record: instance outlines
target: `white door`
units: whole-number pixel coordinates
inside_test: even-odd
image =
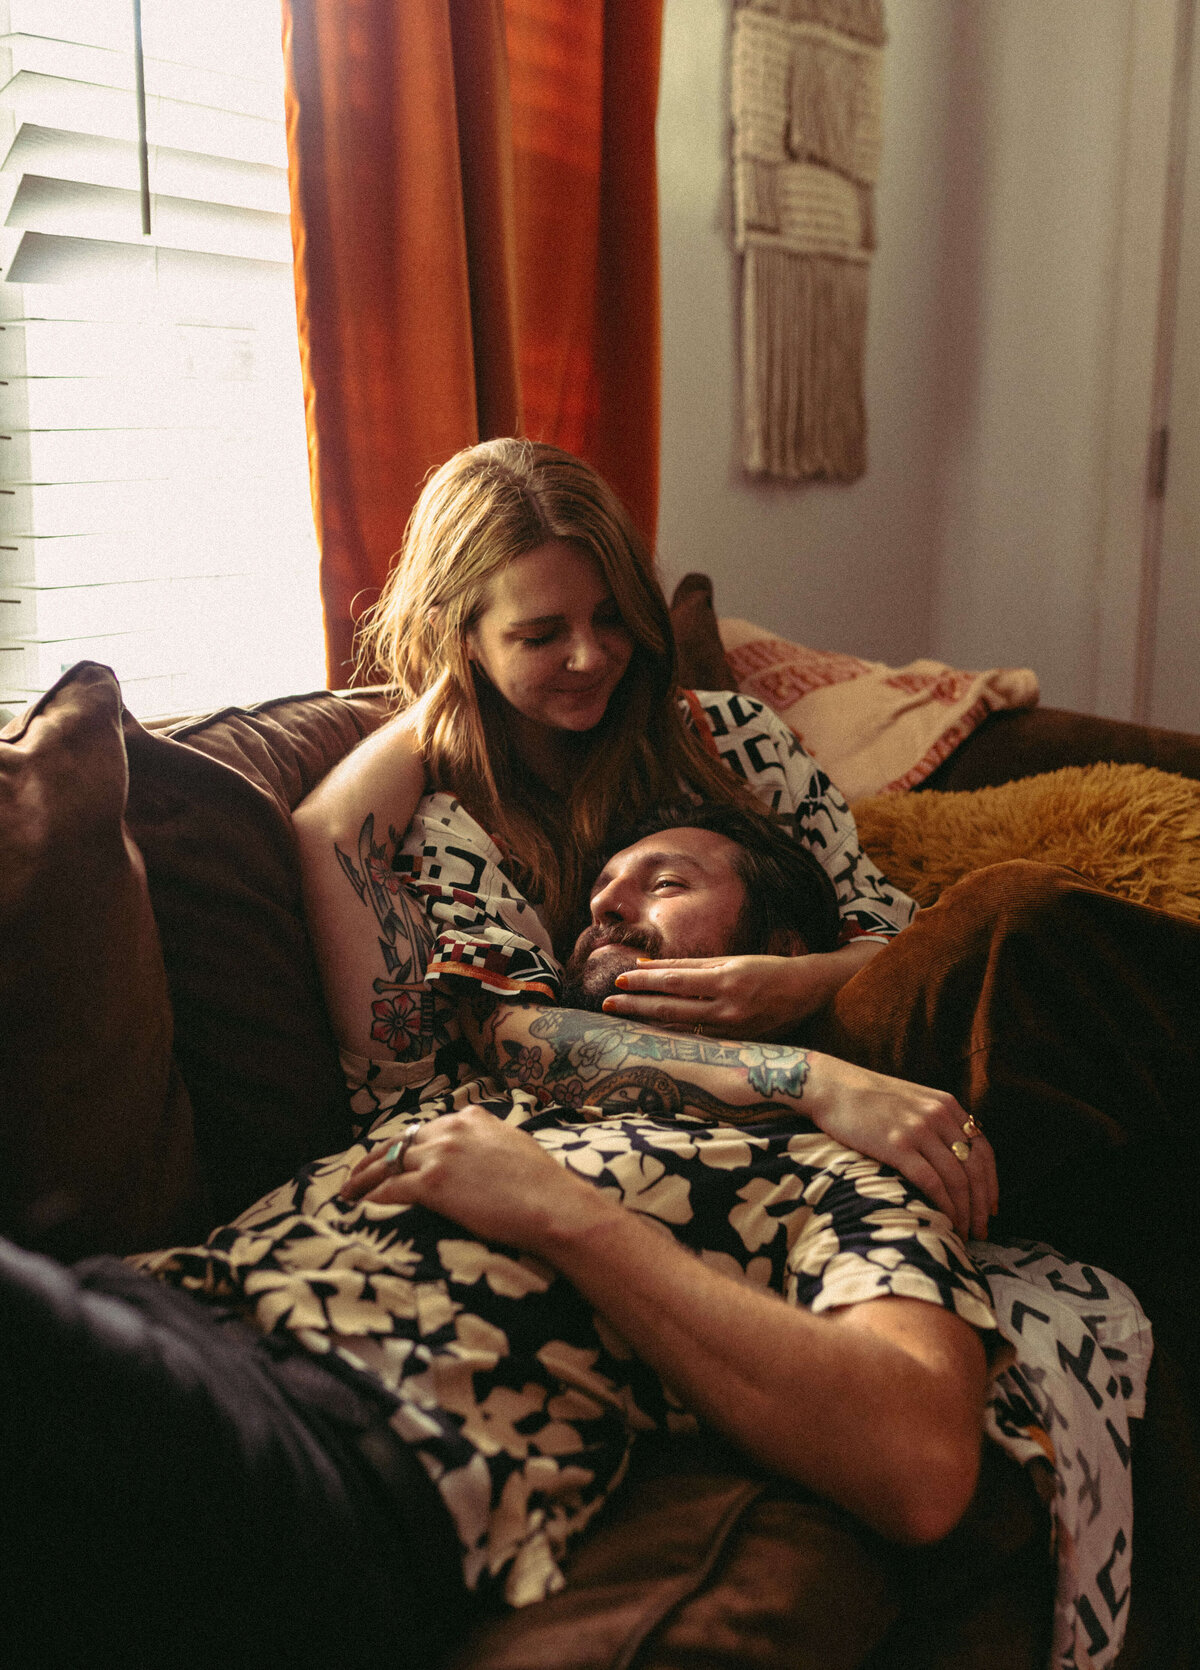
[[[1177,301],[1173,345],[1161,547],[1147,720],[1154,725],[1200,733],[1200,31],[1196,29],[1193,40],[1187,146],[1184,172]]]

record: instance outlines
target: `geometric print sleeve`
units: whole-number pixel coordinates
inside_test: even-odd
[[[1056,1478],[1051,1505],[1056,1528],[1057,1576],[1052,1664],[1105,1670],[1120,1654],[1128,1616],[1134,1523],[1131,1422],[1144,1415],[1147,1376],[1153,1349],[1151,1325],[1130,1289],[1102,1269],[1066,1259],[1049,1246],[1024,1241],[1010,1246],[972,1241],[968,1250],[991,1290],[1000,1332],[1012,1349],[1012,1360],[993,1380],[986,1416],[986,1431],[1004,1449],[1025,1465],[1050,1465]]]
[[[503,872],[501,851],[453,795],[439,791],[422,798],[394,863],[395,873],[420,904],[435,935],[425,975],[426,982],[445,991],[448,983],[464,980],[502,997],[523,992],[558,1001],[562,973],[538,914]]]
[[[685,706],[694,724],[707,728],[718,755],[782,821],[793,838],[808,846],[835,884],[841,918],[841,944],[857,938],[888,939],[900,932],[914,917],[918,908],[913,900],[886,880],[859,845],[855,821],[846,801],[784,722],[766,704],[736,692],[685,692]]]
[[[342,1048],[341,1057],[356,1132],[372,1126],[378,1118],[477,1075],[480,1067],[462,1039],[459,1011],[464,991],[483,989],[503,998],[523,994],[557,1003],[562,974],[539,916],[502,872],[502,853],[454,796],[440,791],[422,798],[390,870],[373,878],[392,895],[405,893],[424,919],[426,930],[405,979],[376,979],[371,1037],[380,1048],[365,1056]]]

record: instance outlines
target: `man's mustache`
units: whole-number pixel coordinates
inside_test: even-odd
[[[594,924],[583,932],[578,939],[570,960],[572,968],[581,967],[596,950],[609,945],[623,945],[639,950],[652,957],[660,957],[663,943],[661,934],[652,927],[617,922],[612,924]]]

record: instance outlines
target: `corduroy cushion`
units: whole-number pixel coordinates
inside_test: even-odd
[[[238,771],[289,813],[355,744],[382,723],[389,709],[380,688],[340,694],[325,691],[273,699],[246,708],[230,707],[208,715],[150,727],[152,732],[179,742]]]
[[[82,662],[0,736],[0,1229],[18,1241],[65,1258],[96,1250],[131,1250],[192,1229],[196,1223],[191,1108],[172,1062],[172,1022],[165,969],[142,861],[124,822],[127,780],[119,688],[108,669]]]
[[[988,1443],[976,1496],[962,1524],[940,1544],[910,1551],[885,1542],[834,1506],[760,1473],[718,1440],[676,1441],[662,1450],[663,1467],[640,1468],[568,1560],[566,1588],[544,1601],[488,1621],[451,1658],[448,1670],[855,1670],[976,1670],[981,1664],[1011,1670],[1039,1670],[1048,1653],[1053,1584],[1048,1515],[1027,1472]],[[712,1462],[723,1451],[728,1467]]]
[[[197,1144],[214,1222],[225,1222],[309,1160],[344,1147],[351,1136],[348,1101],[303,914],[299,870],[288,809],[384,715],[379,699],[318,694],[225,711],[155,733],[126,714],[125,732],[130,764],[129,824],[146,862],[150,893],[161,936],[175,1018],[175,1054],[195,1107]]]
[[[918,788],[919,792],[966,790],[1002,785],[1015,779],[1046,773],[1067,766],[1101,762],[1141,764],[1200,780],[1200,736],[1052,708],[999,711],[990,715]]]

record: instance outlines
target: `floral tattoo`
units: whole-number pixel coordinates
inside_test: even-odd
[[[520,1039],[506,1036],[497,1016],[484,1031],[483,1041],[492,1066],[510,1083],[533,1089],[546,1098],[573,1106],[600,1105],[617,1111],[672,1114],[685,1111],[715,1121],[746,1123],[796,1111],[810,1070],[806,1052],[792,1046],[755,1043],[733,1044],[696,1036],[667,1034],[616,1018],[539,1006]],[[746,1101],[737,1095],[742,1086],[763,1099]]]
[[[372,982],[377,998],[372,1004],[371,1038],[392,1050],[399,1061],[416,1059],[429,1052],[432,1042],[432,996],[421,988],[433,940],[432,929],[393,865],[402,838],[389,826],[387,843],[375,842],[374,814],[368,814],[359,831],[357,862],[335,844],[336,859],[361,902],[373,911],[379,928],[379,946],[386,976]]]

